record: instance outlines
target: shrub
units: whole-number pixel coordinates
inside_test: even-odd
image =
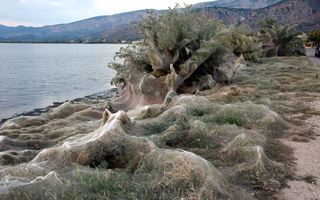
[[[227,55],[234,54],[238,56],[242,55],[247,60],[256,61],[258,53],[258,41],[248,26],[234,26],[226,27],[222,22],[213,19],[203,14],[195,13],[189,8],[176,8],[169,10],[166,14],[160,15],[151,12],[140,25],[141,31],[144,36],[144,40],[133,44],[119,51],[115,56],[124,60],[123,64],[115,62],[111,63],[109,66],[117,71],[116,77],[112,80],[112,84],[120,87],[126,91],[120,106],[114,105],[114,108],[129,109],[138,105],[142,105],[160,103],[164,101],[166,94],[170,91],[181,93],[193,93],[198,89],[200,90],[209,89],[214,86],[214,79],[216,82],[229,83],[230,76],[221,65],[226,62]]]
[[[303,41],[301,38],[302,33],[297,31],[294,26],[287,25],[283,26],[273,21],[267,21],[260,23],[262,24],[259,37],[263,45],[263,56],[267,57],[276,56],[290,56],[305,55],[305,50]]]
[[[313,43],[317,45],[318,44],[320,44],[320,28],[319,30],[315,30],[309,33],[308,36],[308,41]]]

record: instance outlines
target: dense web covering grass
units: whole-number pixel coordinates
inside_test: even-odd
[[[267,106],[250,102],[226,104],[212,103],[205,97],[190,95],[183,95],[177,96],[172,94],[167,96],[166,103],[138,108],[127,113],[120,111],[114,114],[109,114],[105,125],[99,128],[101,121],[91,115],[90,122],[97,130],[83,134],[78,129],[78,134],[72,134],[67,138],[49,148],[42,150],[31,161],[12,166],[3,166],[0,172],[0,177],[4,184],[2,188],[4,197],[15,199],[42,198],[46,193],[48,198],[68,199],[72,198],[83,199],[172,199],[176,198],[199,199],[248,199],[261,198],[265,195],[280,188],[286,178],[290,175],[289,164],[280,160],[283,145],[276,145],[265,151],[269,141],[273,140],[266,129],[271,126],[278,126],[285,130],[287,125],[285,121]],[[72,116],[72,121],[77,121],[79,114],[86,113],[87,107],[77,110],[76,106],[83,106],[82,103],[69,103],[52,111],[50,115],[44,115],[36,118],[45,120],[49,117],[56,116],[50,120],[55,122],[50,125],[52,130],[64,127],[66,132],[72,132],[73,126],[66,128],[62,122]],[[24,119],[13,119],[8,121],[2,126],[1,131],[12,130],[28,129],[34,132],[43,125],[36,123],[21,123],[36,119],[33,117],[24,117]],[[91,106],[90,110],[98,109],[102,104],[98,104]]]

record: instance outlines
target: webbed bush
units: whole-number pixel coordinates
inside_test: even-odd
[[[151,13],[145,18],[140,27],[144,37],[143,41],[136,42],[120,50],[115,56],[125,62],[112,62],[109,66],[117,71],[117,75],[112,81],[113,84],[123,89],[123,93],[113,106],[114,111],[120,108],[126,110],[141,105],[160,103],[164,101],[166,94],[170,91],[181,93],[194,93],[198,90],[210,89],[217,83],[229,83],[232,76],[235,70],[229,69],[242,63],[237,58],[242,55],[245,60],[255,61],[257,59],[258,45],[256,37],[252,34],[250,28],[246,26],[242,26],[238,27],[234,26],[227,27],[220,21],[210,18],[203,14],[196,13],[188,8],[175,8],[170,10],[165,15],[158,15]],[[231,64],[224,64],[227,60],[236,61]]]
[[[229,28],[225,30],[225,33],[223,37],[223,41],[232,51],[236,56],[240,56],[242,55],[246,61],[257,61],[260,53],[261,46],[259,41],[248,25],[239,25],[239,26],[232,24]]]

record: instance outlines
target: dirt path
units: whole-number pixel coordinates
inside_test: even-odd
[[[315,57],[315,48],[307,48],[307,55],[310,59],[311,60],[315,63],[318,64],[320,64],[320,58]]]
[[[311,175],[315,178],[315,182],[313,184],[313,180],[310,180],[309,183],[304,180],[295,180],[288,183],[289,187],[282,190],[280,199],[293,200],[320,200],[320,140],[319,136],[314,140],[307,143],[289,141],[287,140],[283,142],[294,149],[294,155],[297,159],[296,162],[297,166],[296,175],[302,177],[307,177]],[[318,134],[320,134],[320,116],[312,118],[308,121],[314,126],[314,130]]]
[[[309,179],[309,181],[303,180],[297,180],[289,181],[288,184],[289,188],[285,188],[280,192],[279,199],[284,200],[320,200],[320,116],[314,116],[306,120],[306,124],[311,125],[312,129],[316,136],[315,139],[307,143],[303,142],[296,142],[287,140],[283,140],[284,143],[294,149],[294,155],[297,160],[296,161],[297,166],[296,173],[297,177],[314,177]],[[312,107],[316,110],[320,111],[320,98],[312,103]]]

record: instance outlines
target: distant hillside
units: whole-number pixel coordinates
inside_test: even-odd
[[[141,39],[142,36],[138,34],[136,28],[138,23],[146,14],[147,10],[141,10],[108,16],[103,16],[95,17],[71,23],[40,27],[27,27],[23,26],[13,27],[9,27],[0,25],[0,42],[119,42],[123,40],[130,41]],[[194,12],[205,12],[210,16],[222,20],[227,24],[236,23],[246,23],[253,27],[253,29],[258,29],[258,22],[266,18],[273,18],[284,24],[298,24],[301,31],[308,31],[314,29],[320,24],[320,0],[286,0],[282,1],[278,0],[220,0],[193,5]],[[160,14],[166,11],[154,11]]]
[[[257,9],[266,7],[282,1],[283,0],[218,0],[216,1],[208,2],[196,4],[194,7],[196,8],[211,7],[221,7],[236,8],[240,8]]]
[[[258,25],[257,19],[260,20],[270,16],[283,24],[295,24],[299,25],[299,29],[304,31],[308,31],[312,30],[317,26],[319,29],[320,21],[320,0],[291,0],[287,1],[284,1],[274,5],[275,6],[270,6],[263,9],[260,9],[256,11],[253,11],[245,22],[254,27]]]
[[[236,9],[232,8],[212,7],[205,8],[199,10],[204,11],[210,16],[221,20],[228,24],[235,23],[243,23],[248,24],[254,29],[258,29],[260,21],[266,18],[272,18],[277,20],[282,24],[297,24],[299,29],[302,31],[309,31],[319,27],[320,23],[320,0],[285,0],[267,7],[258,9]]]
[[[28,27],[22,26],[14,27],[0,26],[0,41],[5,42],[5,41],[22,42],[118,42],[119,40],[126,39],[134,40],[140,38],[133,29],[134,24],[142,19],[147,14],[146,10],[139,10],[141,11],[136,11],[108,16],[100,16],[87,19],[67,24],[62,24],[40,27]],[[129,27],[130,31],[124,32]]]

